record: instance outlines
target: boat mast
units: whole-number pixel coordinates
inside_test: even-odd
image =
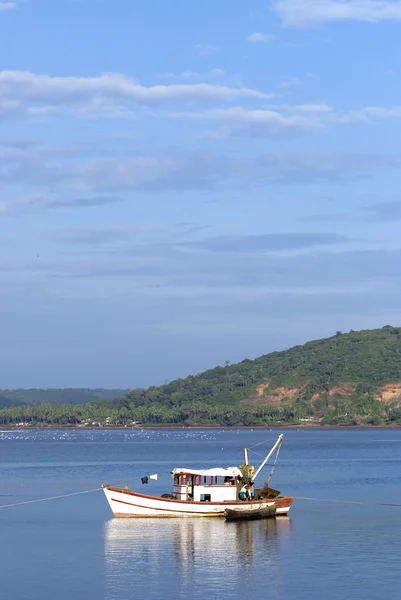
[[[246,448],[244,448],[245,463],[243,464],[247,465],[249,464],[248,459],[248,449]]]
[[[253,477],[253,481],[255,480],[257,476],[265,465],[276,449],[279,449],[282,443],[283,438],[283,434],[278,435],[278,439],[268,454],[255,473]]]

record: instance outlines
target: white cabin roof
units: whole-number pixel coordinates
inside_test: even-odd
[[[171,473],[174,475],[183,474],[195,475],[206,476],[231,477],[241,477],[242,474],[239,468],[235,467],[221,468],[215,468],[200,470],[184,468],[179,468],[173,469]]]

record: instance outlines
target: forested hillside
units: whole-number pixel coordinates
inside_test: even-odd
[[[349,332],[345,334],[340,332],[329,338],[314,341],[284,351],[271,353],[252,360],[245,359],[238,364],[222,366],[157,387],[133,390],[123,397],[110,402],[100,401],[82,406],[59,406],[57,413],[46,407],[15,407],[0,411],[1,423],[24,421],[30,423],[70,423],[131,424],[136,421],[145,424],[214,424],[218,425],[285,424],[380,424],[401,422],[401,328],[386,326],[381,329]]]

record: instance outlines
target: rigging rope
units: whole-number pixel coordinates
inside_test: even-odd
[[[247,449],[247,451],[252,453],[256,455],[261,458],[265,458],[265,456],[255,451],[250,448]]]
[[[276,465],[280,451],[281,447],[281,444],[278,445],[276,452],[276,456],[271,469],[267,482],[268,485],[273,475]]]
[[[267,439],[260,442],[248,448],[248,450],[252,450],[254,448],[266,443],[270,443],[271,445],[271,438],[269,439]]]

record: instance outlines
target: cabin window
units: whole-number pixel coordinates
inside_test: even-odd
[[[203,502],[211,502],[211,495],[209,494],[201,494],[200,497],[200,501]]]

